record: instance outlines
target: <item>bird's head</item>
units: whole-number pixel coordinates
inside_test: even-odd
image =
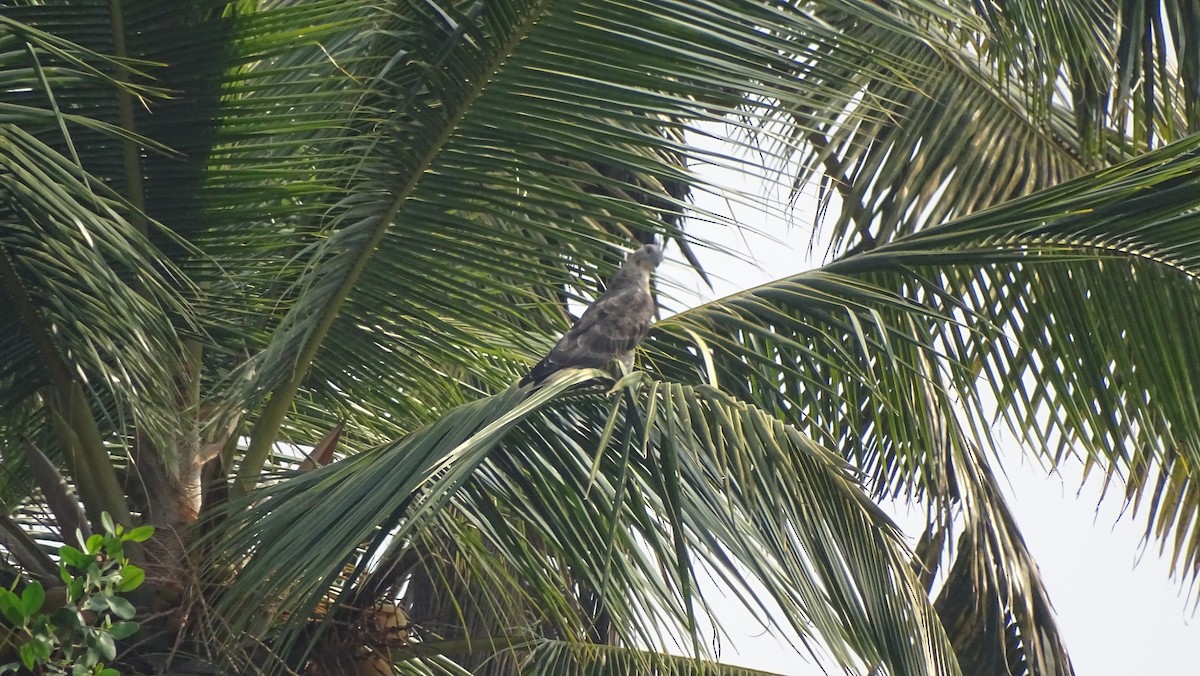
[[[663,254],[662,249],[659,245],[650,243],[643,246],[629,255],[626,261],[626,266],[634,266],[647,272],[651,272],[663,261]]]

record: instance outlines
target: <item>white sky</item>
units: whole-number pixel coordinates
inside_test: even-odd
[[[1142,542],[1143,516],[1120,518],[1119,491],[1113,491],[1103,505],[1098,505],[1099,483],[1091,480],[1081,491],[1079,467],[1064,468],[1061,476],[1050,476],[1023,457],[1016,445],[1001,451],[1013,460],[1004,466],[1007,476],[1006,495],[1033,555],[1038,561],[1076,670],[1080,676],[1194,676],[1200,673],[1200,618],[1177,582],[1169,578],[1169,561],[1158,555],[1158,544]],[[803,204],[791,226],[774,208],[775,216],[711,197],[697,196],[697,206],[734,218],[749,228],[743,231],[693,221],[688,227],[691,234],[753,257],[754,264],[714,251],[697,251],[716,288],[710,292],[681,262],[677,250],[671,250],[659,275],[667,294],[676,298],[676,306],[709,300],[813,267],[814,261],[807,254],[812,224],[811,205]],[[735,629],[733,642],[724,642],[721,661],[797,676],[823,673],[820,667],[780,644],[733,601],[719,609],[723,626]],[[716,182],[752,193],[762,192],[762,185],[747,185],[731,172],[710,171],[702,173]],[[919,526],[920,519],[907,518],[896,504],[889,509],[901,525]],[[825,253],[818,248],[817,261]]]

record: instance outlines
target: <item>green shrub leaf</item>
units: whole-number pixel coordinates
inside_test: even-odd
[[[93,587],[98,587],[100,582],[101,574],[99,566],[94,562],[88,564],[86,571],[86,580],[87,584]]]
[[[68,545],[64,545],[59,549],[59,553],[61,560],[72,567],[79,569],[86,568],[91,558],[78,549]]]
[[[80,611],[72,605],[68,605],[58,609],[53,613],[52,618],[53,623],[61,629],[68,629],[74,631],[81,629],[85,624],[85,620]]]
[[[109,609],[120,618],[125,619],[131,619],[136,613],[135,609],[129,601],[119,596],[106,597]]]
[[[43,661],[48,660],[51,656],[54,645],[49,638],[42,636],[36,636],[30,643],[33,647],[33,653],[36,660]]]
[[[144,525],[133,529],[122,536],[122,540],[137,542],[142,542],[147,540],[154,534],[154,528],[148,525]]]
[[[23,645],[22,645],[19,651],[19,657],[26,668],[32,670],[36,660],[35,651],[36,650],[34,641]]]
[[[76,601],[82,598],[85,582],[85,578],[72,578],[68,584],[69,593],[69,597],[72,601]]]
[[[26,617],[23,604],[16,594],[6,589],[0,589],[0,614],[15,627],[21,627],[25,625]]]
[[[139,628],[139,623],[130,621],[121,621],[113,624],[109,630],[109,632],[114,639],[119,640],[126,638],[136,633]]]
[[[144,570],[137,566],[131,564],[124,567],[121,574],[121,580],[117,585],[117,589],[122,592],[127,592],[137,588],[142,584],[145,578],[145,574]]]
[[[25,616],[31,616],[40,610],[45,600],[45,592],[41,582],[35,580],[28,584],[23,591],[21,599]]]
[[[112,635],[106,632],[99,632],[95,639],[95,645],[101,657],[105,660],[113,660],[116,656],[116,646]]]

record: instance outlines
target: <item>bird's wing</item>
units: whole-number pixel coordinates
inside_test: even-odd
[[[653,299],[646,290],[631,287],[623,289],[610,289],[592,304],[569,331],[561,337],[549,354],[534,367],[520,383],[539,382],[554,372],[566,368],[604,368],[615,358],[630,354],[648,331],[648,323],[653,313]]]
[[[649,313],[645,312],[646,300],[652,301],[646,293],[637,288],[631,288],[604,295],[591,305],[572,329],[568,331],[555,349],[568,347],[602,357],[605,363],[617,355],[633,350],[648,330]]]

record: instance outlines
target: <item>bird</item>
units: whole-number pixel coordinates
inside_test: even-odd
[[[558,341],[548,355],[535,365],[519,383],[520,387],[531,383],[539,384],[555,372],[570,368],[605,368],[615,360],[624,365],[626,372],[632,368],[635,348],[647,334],[656,306],[650,286],[651,275],[663,259],[662,248],[657,244],[649,243],[630,253],[604,293],[593,302],[576,322]]]

